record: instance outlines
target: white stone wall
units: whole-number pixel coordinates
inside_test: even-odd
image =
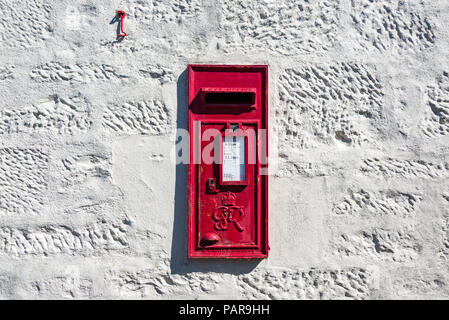
[[[0,299],[89,298],[139,298],[152,299],[185,298],[340,299],[449,298],[449,2],[445,0],[223,0],[0,0],[0,227]],[[187,260],[186,256],[187,222],[187,166],[174,164],[170,157],[175,148],[176,128],[187,128],[187,71],[188,63],[269,64],[270,135],[273,173],[270,177],[270,257],[262,261]],[[117,8],[127,11],[124,28],[128,35],[122,42],[114,41],[118,23],[111,23]]]

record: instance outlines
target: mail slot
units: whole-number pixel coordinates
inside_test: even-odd
[[[204,107],[209,107],[238,108],[242,110],[247,109],[255,109],[255,97],[256,93],[254,88],[201,88],[201,102]]]
[[[188,238],[188,254],[190,258],[265,258],[268,254],[268,187],[267,164],[268,138],[268,65],[189,65],[189,127],[190,153],[188,175],[189,187]]]

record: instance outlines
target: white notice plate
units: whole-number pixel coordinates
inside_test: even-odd
[[[246,181],[245,160],[245,136],[225,136],[223,142],[223,152],[222,175],[222,181]]]

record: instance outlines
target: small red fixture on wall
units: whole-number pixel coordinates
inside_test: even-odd
[[[267,172],[268,164],[266,160],[268,139],[266,132],[268,125],[268,65],[189,65],[189,112],[190,158],[188,174],[189,185],[188,258],[265,258],[268,254],[268,179]]]
[[[123,29],[124,23],[124,21],[123,21],[126,15],[125,11],[121,10],[117,10],[117,14],[120,18],[120,25],[121,33],[120,33],[116,36],[121,37],[123,37],[127,36],[127,32],[126,34]]]

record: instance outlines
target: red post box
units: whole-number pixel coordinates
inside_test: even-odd
[[[188,254],[190,258],[263,258],[268,256],[268,182],[267,170],[268,134],[268,65],[189,65],[189,129],[190,149],[188,177],[189,187]]]

